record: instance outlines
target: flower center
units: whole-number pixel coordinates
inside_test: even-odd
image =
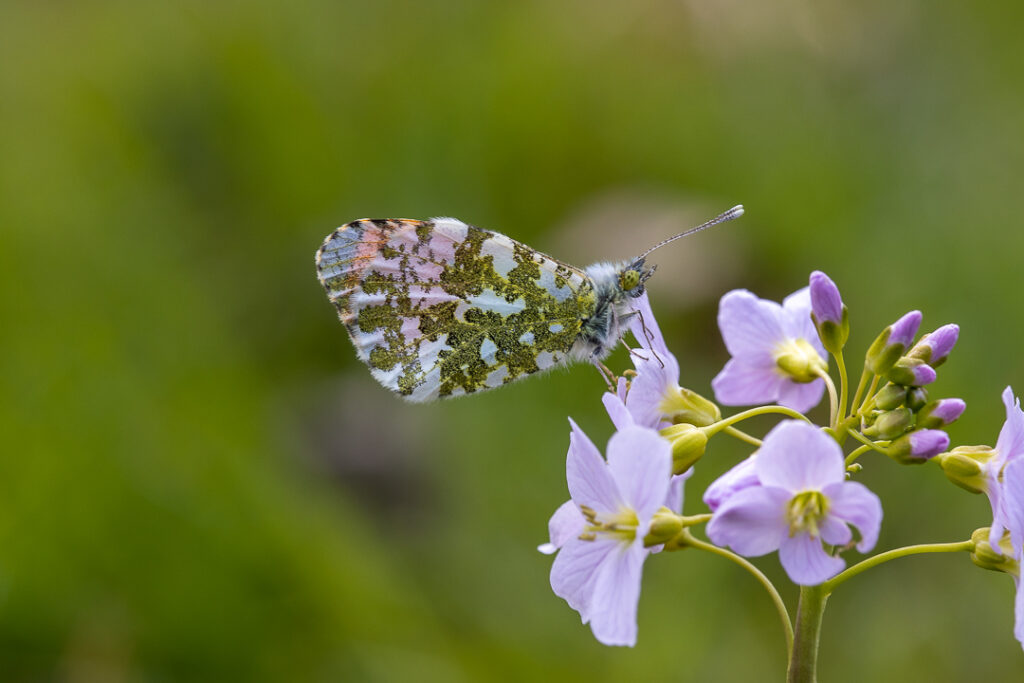
[[[780,342],[776,347],[773,355],[777,366],[783,373],[796,382],[801,383],[808,383],[816,379],[823,373],[827,371],[827,364],[809,342],[803,338],[797,338]]]
[[[806,491],[798,494],[792,498],[788,505],[787,516],[789,523],[789,534],[791,538],[801,532],[806,532],[816,538],[819,534],[819,524],[826,516],[828,509],[828,502],[825,496],[819,491]]]
[[[636,537],[639,520],[635,511],[625,506],[615,513],[599,513],[586,506],[579,506],[588,522],[579,538],[583,540],[595,540],[600,535],[631,543]]]

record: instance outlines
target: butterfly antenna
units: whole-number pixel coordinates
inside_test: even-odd
[[[664,240],[655,245],[642,254],[637,260],[641,260],[655,250],[672,242],[718,224],[732,220],[743,215],[744,209],[742,205],[737,205],[707,222]]]

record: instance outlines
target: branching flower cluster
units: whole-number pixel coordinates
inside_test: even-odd
[[[589,623],[596,638],[607,645],[635,645],[643,565],[650,554],[692,547],[712,552],[745,566],[767,589],[778,609],[790,655],[790,680],[814,680],[818,632],[826,598],[844,581],[888,560],[917,553],[967,552],[977,566],[1010,574],[1017,585],[1015,637],[1024,645],[1024,591],[1019,590],[1024,537],[1024,413],[1009,386],[1002,394],[1007,418],[994,446],[951,446],[945,430],[967,407],[960,398],[933,398],[929,389],[957,341],[959,326],[950,324],[918,337],[922,314],[912,310],[884,329],[867,350],[860,379],[851,394],[843,352],[850,332],[849,313],[834,282],[816,270],[807,286],[777,304],[740,289],[722,297],[717,321],[731,358],[712,382],[715,402],[681,386],[679,365],[660,332],[646,295],[637,299],[629,328],[641,347],[631,353],[633,365],[601,399],[616,430],[606,447],[606,457],[572,419],[566,469],[570,498],[549,520],[550,540],[539,549],[555,556],[551,571],[551,588]],[[918,545],[886,551],[847,567],[846,555],[873,551],[883,517],[881,500],[856,479],[862,467],[856,460],[872,451],[903,465],[937,463],[952,482],[968,491],[989,496],[993,521],[963,542]],[[686,516],[682,512],[684,483],[720,433],[755,446],[755,451],[716,480],[702,494],[709,513]],[[795,625],[774,585],[745,558],[775,553],[789,578],[802,589]],[[736,427],[751,416],[779,414],[783,419],[760,440]],[[806,415],[828,393],[829,423],[817,426]],[[723,418],[719,406],[757,406]],[[694,528],[703,525],[708,542],[693,535]],[[829,370],[834,361],[838,384]]]

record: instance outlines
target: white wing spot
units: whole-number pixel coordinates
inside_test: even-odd
[[[558,333],[562,331],[564,327],[561,323],[553,323],[549,326],[549,330],[553,333]]]
[[[502,385],[506,377],[510,374],[506,365],[502,365],[490,373],[489,373],[485,380],[486,387],[497,387]]]
[[[481,358],[486,359],[494,357],[497,351],[497,345],[489,338],[485,338],[481,344],[480,353]]]
[[[534,335],[532,331],[527,331],[520,336],[518,340],[520,344],[528,345],[532,345],[534,342]]]

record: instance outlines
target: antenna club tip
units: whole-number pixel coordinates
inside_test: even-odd
[[[735,217],[742,216],[745,212],[744,206],[741,204],[735,206],[730,209],[727,213]]]

